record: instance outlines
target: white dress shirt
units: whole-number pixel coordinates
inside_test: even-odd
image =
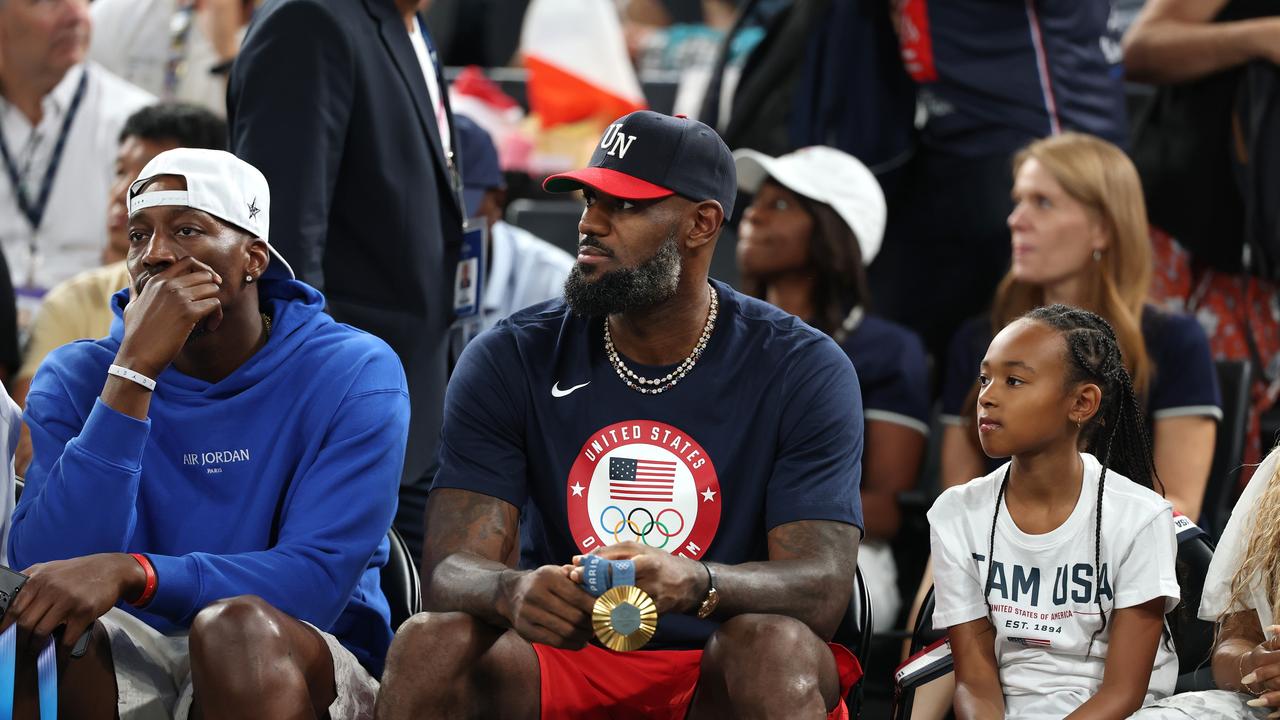
[[[565,281],[575,261],[574,256],[525,230],[499,220],[493,225],[490,249],[492,255],[482,301],[482,329],[491,328],[500,320],[521,309],[562,295]]]
[[[53,150],[83,73],[89,73],[85,93],[72,122],[39,229],[34,228],[19,206],[13,183],[7,172],[0,172],[0,243],[19,297],[19,325],[24,328],[44,291],[82,271],[99,265],[106,240],[106,212],[118,146],[118,135],[129,114],[155,101],[153,97],[90,62],[72,68],[43,102],[43,118],[35,128],[18,108],[0,97],[0,131],[23,181],[27,197],[35,203],[48,171]]]
[[[451,135],[448,114],[445,107],[435,66],[423,32],[420,22],[415,22],[413,28],[409,33],[410,40],[422,70],[429,94],[442,144],[446,157],[450,157],[451,147]]]
[[[196,24],[195,13],[179,14],[179,0],[95,0],[90,6],[93,28],[89,57],[115,74],[160,98],[190,102],[208,108],[221,117],[226,116],[226,83],[224,77],[214,75],[209,71],[221,61],[211,43]]]

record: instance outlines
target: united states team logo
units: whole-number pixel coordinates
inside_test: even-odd
[[[1020,637],[1007,637],[1008,642],[1030,647],[1051,647],[1053,643],[1049,640],[1040,638]]]
[[[720,520],[720,488],[712,461],[696,441],[673,426],[649,420],[630,420],[605,427],[588,438],[569,473],[566,495],[569,524],[578,548],[585,553],[602,546],[633,541],[693,559],[703,556],[714,538]]]

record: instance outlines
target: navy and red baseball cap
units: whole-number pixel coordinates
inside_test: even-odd
[[[726,144],[712,128],[696,120],[644,110],[630,113],[616,120],[606,128],[587,168],[549,176],[542,185],[548,192],[569,192],[588,187],[605,194],[628,200],[647,200],[679,195],[693,201],[716,200],[722,207],[726,221],[732,215],[737,189],[735,159]]]

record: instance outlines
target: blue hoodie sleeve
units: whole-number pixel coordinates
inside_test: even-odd
[[[124,552],[136,522],[136,504],[143,452],[150,430],[150,422],[129,417],[96,400],[87,415],[77,408],[55,372],[40,371],[28,396],[25,419],[33,442],[33,458],[27,472],[25,488],[14,514],[10,538],[10,559],[14,568],[22,569],[36,563],[106,552]]]
[[[294,479],[282,509],[278,542],[268,550],[226,555],[196,553],[180,556],[148,554],[158,574],[157,593],[145,610],[187,627],[198,611],[218,599],[245,594],[257,595],[287,614],[322,628],[330,628],[348,603],[355,586],[390,527],[395,511],[409,423],[409,401],[402,377],[399,390],[379,390],[350,395],[343,402],[326,431],[325,445],[312,464]]]

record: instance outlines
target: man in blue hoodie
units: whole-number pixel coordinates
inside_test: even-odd
[[[261,172],[226,152],[178,148],[153,158],[130,189],[129,266],[134,300],[120,292],[112,300],[117,319],[108,338],[72,343],[53,352],[34,378],[26,415],[35,448],[25,490],[14,515],[10,560],[31,577],[2,621],[41,638],[63,627],[63,652],[90,628],[89,655],[65,663],[60,699],[72,717],[233,717],[293,717],[302,707],[332,718],[368,718],[391,635],[388,606],[379,586],[404,456],[409,410],[405,377],[398,359],[383,341],[327,317],[321,293],[298,281],[268,243],[270,191]],[[18,675],[18,709],[35,697],[35,678]]]

